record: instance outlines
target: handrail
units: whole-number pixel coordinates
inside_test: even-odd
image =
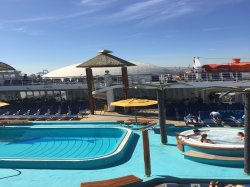
[[[250,81],[250,72],[216,72],[212,73],[200,72],[193,72],[195,73],[184,74],[183,80],[193,82],[200,81],[204,81],[202,82],[211,81],[237,81],[235,82],[246,80]]]
[[[155,122],[156,123],[151,123],[140,128],[139,129],[139,130],[144,131],[149,130],[153,128],[159,124]]]

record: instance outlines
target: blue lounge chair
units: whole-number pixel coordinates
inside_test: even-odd
[[[219,124],[217,123],[211,118],[210,113],[209,111],[199,111],[199,118],[198,116],[200,123],[200,124],[204,125],[213,126],[211,127],[215,126],[219,126]]]
[[[193,115],[192,116],[186,115],[188,116],[184,116],[184,121],[186,125],[191,124],[199,124],[199,121],[197,116]]]
[[[233,116],[231,111],[229,110],[222,110],[224,111],[219,111],[221,115],[221,119],[223,124],[233,126],[237,126],[238,124],[236,118]]]

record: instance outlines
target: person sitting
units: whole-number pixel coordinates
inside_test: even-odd
[[[202,143],[209,143],[214,144],[214,142],[212,140],[208,139],[207,138],[207,134],[202,134],[200,140]]]
[[[239,139],[243,141],[244,140],[244,136],[245,136],[243,132],[238,132],[237,134],[239,138]]]
[[[103,116],[107,111],[108,113],[108,108],[107,104],[105,104],[103,110]]]
[[[211,118],[213,118],[213,119],[216,123],[220,124],[222,120],[222,117],[220,113],[216,111],[212,111],[210,114]]]
[[[215,183],[215,187],[224,187],[225,186],[222,182],[216,181]]]
[[[217,181],[210,181],[209,186],[210,187],[215,187],[215,182]]]
[[[188,136],[201,135],[201,133],[202,131],[198,129],[193,129],[193,132],[191,134],[185,135],[179,135],[177,136],[182,136],[186,138],[187,139],[190,137]]]
[[[196,116],[190,113],[186,116],[186,120],[188,124],[198,123],[198,120]]]
[[[223,187],[226,186],[222,183],[218,181],[210,181],[209,186],[210,187]]]
[[[190,136],[195,135],[201,135],[201,133],[202,131],[198,129],[193,129],[193,134],[188,135]]]

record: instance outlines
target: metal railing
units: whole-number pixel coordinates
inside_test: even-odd
[[[0,86],[13,86],[32,85],[46,85],[65,84],[86,84],[86,77],[78,78],[67,78],[59,77],[57,78],[53,78],[33,79],[30,78],[26,79],[0,79]],[[153,76],[148,74],[143,74],[141,75],[130,75],[128,76],[129,84],[142,83],[151,83],[153,79]],[[122,76],[120,75],[112,75],[111,78],[111,83],[109,83],[115,85],[118,84],[122,84]],[[103,76],[95,76],[94,79],[94,83],[100,85],[100,87],[105,87],[106,84]]]
[[[185,74],[183,78],[185,81],[189,82],[206,81],[249,81],[250,79],[250,72],[230,72],[222,72],[220,73],[199,73]]]

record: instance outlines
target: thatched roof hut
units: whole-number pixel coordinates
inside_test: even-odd
[[[95,109],[94,103],[94,99],[92,94],[93,84],[93,77],[92,68],[111,67],[121,67],[122,77],[123,82],[124,86],[124,95],[126,100],[128,97],[128,92],[129,86],[128,79],[127,66],[134,66],[136,65],[127,61],[114,56],[109,54],[110,53],[112,53],[112,51],[106,50],[100,50],[102,51],[97,51],[101,54],[97,56],[77,66],[77,67],[81,68],[85,68],[87,80],[88,90],[88,95],[90,112],[93,116],[94,114],[94,107]]]
[[[112,51],[106,50],[97,51],[100,53],[100,54],[93,58],[77,66],[77,67],[81,68],[85,68],[90,67],[90,68],[95,67],[95,68],[100,67],[115,67],[132,66],[136,66],[136,65],[132,63],[117,57],[110,54],[108,53],[112,53]]]

